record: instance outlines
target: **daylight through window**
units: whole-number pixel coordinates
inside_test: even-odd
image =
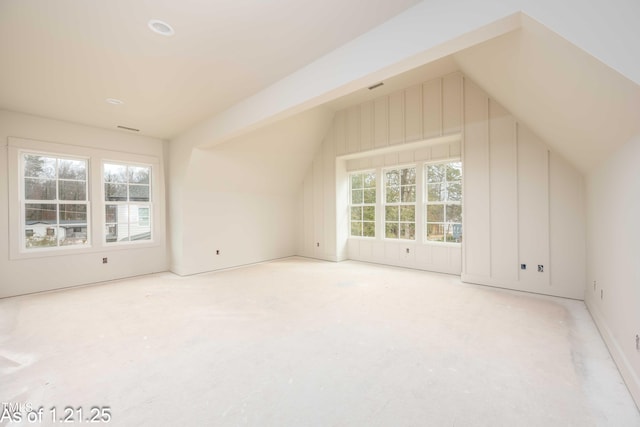
[[[426,237],[428,241],[461,243],[462,239],[462,165],[460,161],[428,165],[426,169],[427,192],[426,205],[427,216],[426,221]]]
[[[385,238],[415,240],[416,190],[416,168],[412,167],[385,170]]]
[[[105,202],[105,241],[109,243],[139,241],[152,239],[151,209],[151,167],[147,166],[111,163],[103,163],[103,174]]]
[[[375,171],[368,172],[356,173],[350,175],[350,188],[351,236],[375,237],[375,226],[376,180]]]
[[[24,249],[45,248],[54,248],[66,246],[89,245],[88,220],[87,222],[89,208],[87,178],[88,164],[86,159],[61,157],[42,154],[29,153],[21,155],[22,165],[22,179],[23,187],[22,208],[24,231]]]

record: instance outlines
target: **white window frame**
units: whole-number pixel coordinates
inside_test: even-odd
[[[464,232],[462,227],[463,223],[463,209],[464,199],[463,188],[464,172],[461,158],[458,157],[428,162],[424,164],[423,180],[424,184],[423,197],[423,218],[424,230],[422,238],[426,244],[441,245],[453,245],[457,246],[461,245],[464,240]],[[462,171],[461,177],[459,181],[461,188],[461,201],[429,201],[429,179],[428,181],[429,166],[440,165],[447,165],[451,163],[460,163]],[[460,230],[461,242],[449,241],[446,240],[446,228],[445,231],[445,241],[428,240],[428,230],[429,226],[428,217],[428,209],[429,205],[443,205],[443,222],[433,222],[430,224],[441,224],[446,227],[448,223],[446,216],[447,205],[456,206],[460,206],[461,214],[461,221],[449,224],[456,225],[460,225]],[[446,178],[446,172],[442,183],[446,186],[449,182]],[[443,191],[447,192],[446,187]]]
[[[20,149],[18,153],[18,198],[20,207],[19,220],[20,227],[19,238],[19,251],[22,253],[39,253],[69,251],[91,248],[91,200],[89,188],[90,174],[90,161],[89,157],[71,155],[63,153],[57,153],[40,150],[24,150]],[[25,157],[30,155],[37,156],[43,156],[56,159],[55,185],[55,199],[45,200],[27,199],[25,192],[26,188],[25,183]],[[31,247],[27,247],[26,230],[27,230],[26,219],[26,208],[28,204],[44,204],[57,205],[56,224],[51,226],[57,229],[55,246]],[[63,200],[59,199],[59,191],[60,179],[58,175],[59,171],[59,160],[73,160],[85,162],[86,168],[85,190],[86,198],[83,200]],[[61,245],[59,235],[61,226],[60,219],[60,207],[64,205],[82,205],[86,206],[86,223],[87,233],[86,242],[82,244],[66,245]]]
[[[152,164],[105,159],[101,161],[101,199],[104,204],[104,208],[102,211],[102,243],[109,247],[121,245],[125,246],[145,244],[154,241],[153,200],[153,190],[154,168]],[[128,172],[127,175],[127,201],[106,201],[104,173],[105,164],[113,164],[128,167],[140,167],[149,168],[150,172],[149,177],[149,201],[130,201],[130,186],[135,184],[128,183]],[[150,229],[150,238],[139,240],[127,240],[111,242],[107,241],[107,227],[114,225],[118,226],[118,223],[107,222],[106,209],[107,205],[126,206],[128,211],[128,229],[131,230],[131,209],[136,206],[140,209],[141,207],[149,210],[148,220]]]
[[[349,186],[349,238],[376,239],[378,234],[377,232],[378,228],[377,224],[378,220],[378,184],[379,180],[377,170],[373,169],[369,169],[367,170],[353,171],[348,174]],[[353,198],[352,177],[356,175],[363,175],[363,185],[362,189],[363,193],[363,199],[361,203],[354,203]],[[365,236],[364,232],[360,235],[353,235],[351,228],[354,221],[361,223],[364,231],[364,223],[373,223],[374,232],[374,236]],[[376,185],[373,187],[364,187],[364,174],[374,174]],[[364,190],[370,190],[373,189],[375,196],[375,203],[365,203],[364,198]],[[372,221],[364,220],[364,208],[366,207],[373,208],[374,212],[374,220]],[[360,208],[362,211],[362,219],[358,220],[352,220],[352,208]]]
[[[391,241],[416,242],[419,240],[417,236],[418,202],[419,174],[418,176],[419,168],[414,164],[406,164],[404,165],[399,165],[382,169],[382,198],[381,202],[382,206],[382,233],[382,238]],[[395,170],[400,171],[404,169],[414,169],[416,182],[412,185],[414,188],[415,198],[415,202],[401,202],[401,198],[399,202],[387,202],[387,193],[388,189],[387,180],[387,172]],[[398,220],[396,221],[398,225],[398,237],[388,237],[386,232],[387,224],[387,208],[387,207],[398,206]],[[413,223],[414,232],[413,239],[409,239],[401,237],[401,224],[410,224]],[[414,209],[414,217],[413,221],[401,221],[402,210],[402,207],[407,207],[412,205]],[[400,183],[400,199],[402,196],[402,183]]]
[[[164,173],[160,159],[154,155],[140,154],[102,149],[97,147],[75,145],[41,141],[17,137],[8,137],[6,147],[7,157],[9,214],[8,233],[9,259],[14,260],[92,254],[98,255],[100,260],[107,252],[127,250],[133,247],[139,249],[163,245],[166,240],[165,223],[164,178]],[[21,155],[24,152],[47,155],[52,157],[88,159],[88,173],[87,180],[89,205],[87,215],[87,229],[89,245],[73,245],[39,249],[24,249],[25,232],[22,200],[24,195],[24,181],[21,171],[22,166]],[[107,245],[103,242],[105,225],[104,200],[101,165],[103,161],[118,163],[130,163],[136,165],[150,165],[152,169],[151,188],[153,207],[149,212],[153,240],[136,241],[134,247],[130,244],[122,245]]]

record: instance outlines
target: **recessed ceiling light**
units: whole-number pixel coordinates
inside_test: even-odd
[[[110,104],[115,105],[121,105],[125,103],[122,100],[114,98],[107,98],[105,101]]]
[[[155,19],[153,19],[148,22],[148,27],[153,31],[159,34],[166,36],[172,36],[174,33],[174,29],[170,25],[163,21]]]

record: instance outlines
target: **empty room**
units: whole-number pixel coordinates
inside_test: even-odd
[[[640,4],[632,1],[468,0],[272,0],[156,1],[0,0],[0,426],[100,424],[119,426],[640,426],[640,276],[634,265],[640,258],[640,69]]]

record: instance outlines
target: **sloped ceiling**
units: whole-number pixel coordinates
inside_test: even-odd
[[[523,15],[521,29],[452,55],[463,73],[474,81],[557,151],[581,170],[585,172],[618,147],[640,133],[640,87],[537,22]]]

